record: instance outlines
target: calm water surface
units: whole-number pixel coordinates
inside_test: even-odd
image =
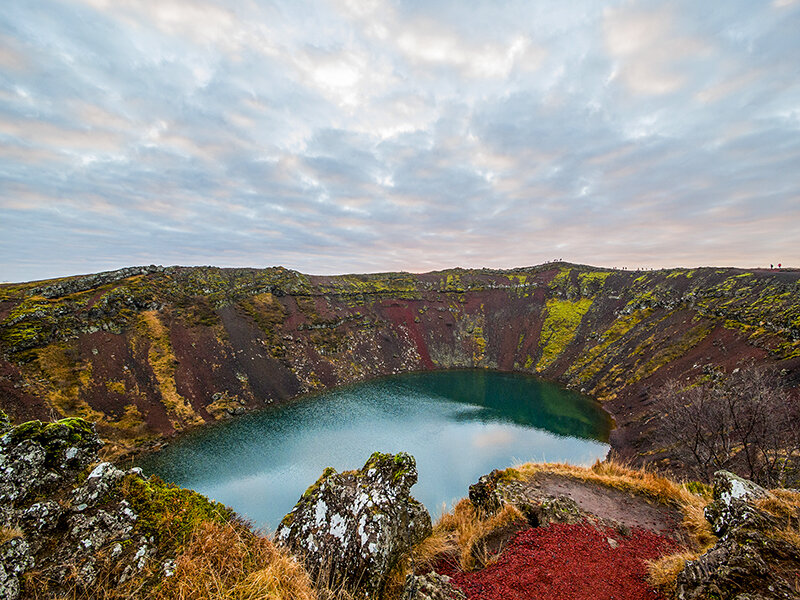
[[[468,485],[493,469],[529,461],[564,461],[576,464],[587,464],[607,454],[611,420],[598,404],[586,397],[532,377],[481,370],[462,370],[407,374],[349,386],[306,397],[287,406],[260,411],[190,433],[163,450],[139,461],[146,473],[154,473],[181,486],[192,488],[231,507],[260,526],[273,529],[327,465],[340,470],[360,468],[373,451],[409,452],[416,458],[420,479],[411,492],[435,515],[441,513],[442,506],[468,494]]]

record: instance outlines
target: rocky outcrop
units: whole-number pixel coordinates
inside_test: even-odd
[[[717,544],[696,560],[688,561],[677,579],[677,597],[681,600],[698,600],[711,597],[738,600],[766,599],[785,600],[797,598],[796,577],[800,570],[800,548],[781,536],[782,531],[796,529],[800,520],[800,510],[788,504],[783,504],[780,516],[762,508],[764,503],[779,502],[771,493],[751,482],[726,471],[715,473],[713,501],[705,510],[706,517],[719,537]]]
[[[512,505],[524,516],[528,525],[535,527],[545,527],[553,523],[578,523],[593,516],[581,509],[575,501],[566,495],[544,493],[504,476],[506,472],[495,469],[489,474],[481,476],[477,482],[469,486],[469,499],[479,515],[484,516],[494,515],[506,505]]]
[[[122,470],[107,462],[96,463],[101,442],[93,425],[81,419],[71,418],[52,423],[30,422],[7,428],[0,438],[0,599],[30,598],[34,589],[38,598],[81,597],[96,592],[97,585],[121,586],[140,576],[163,576],[170,565],[178,536],[173,534],[171,540],[162,540],[157,524],[163,519],[159,511],[175,510],[171,517],[180,526],[188,514],[201,514],[213,504],[193,492],[181,491],[159,482],[145,480],[139,469]],[[184,497],[195,499],[195,503],[184,510]]]
[[[62,279],[47,285],[33,288],[32,292],[49,299],[58,298],[92,289],[132,277],[163,271],[163,267],[152,265],[147,266],[130,267],[88,275]]]
[[[276,540],[301,557],[313,578],[335,588],[342,586],[360,597],[380,597],[390,571],[402,554],[431,533],[431,521],[427,510],[410,495],[410,487],[418,480],[414,457],[404,453],[394,455],[375,452],[360,470],[337,473],[330,468],[307,490],[293,509],[282,521],[276,533]]]
[[[94,426],[82,419],[72,418],[46,424],[35,420],[7,430],[0,438],[0,515],[6,520],[13,520],[21,507],[34,497],[53,494],[64,486],[74,482],[78,474],[96,458],[96,452],[103,445],[95,431]]]
[[[22,576],[29,572],[32,584],[41,591],[48,590],[54,594],[77,588],[88,589],[96,583],[99,573],[123,553],[123,546],[137,543],[131,536],[137,517],[127,501],[112,499],[114,489],[126,474],[109,463],[101,463],[90,472],[81,485],[74,487],[84,469],[97,459],[97,451],[102,444],[91,424],[81,419],[66,419],[55,423],[29,422],[8,430],[0,439],[0,509],[3,530],[14,533],[0,548],[0,597],[11,599],[25,597]],[[140,478],[140,472],[133,470],[127,473]]]
[[[409,574],[406,579],[402,600],[466,600],[464,593],[450,583],[450,578],[446,575],[441,575],[435,572],[431,572],[426,574],[420,575]]]

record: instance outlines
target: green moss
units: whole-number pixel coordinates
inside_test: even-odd
[[[688,481],[683,484],[689,492],[696,495],[701,496],[711,501],[713,497],[713,487],[707,484],[703,483],[699,481]]]
[[[570,268],[566,268],[562,267],[557,275],[550,281],[549,286],[550,289],[555,289],[568,283],[569,277],[572,270]]]
[[[660,349],[654,356],[638,368],[633,375],[625,384],[629,385],[650,376],[657,370],[671,362],[671,361],[684,355],[693,347],[701,341],[710,333],[711,329],[708,324],[699,324],[689,330],[676,342]]]
[[[138,514],[137,529],[141,532],[154,537],[162,552],[174,552],[187,543],[192,532],[201,522],[208,521],[223,523],[231,520],[234,515],[230,509],[191,490],[181,488],[165,482],[154,476],[146,481],[135,475],[126,475],[120,485],[120,492]]]
[[[72,417],[49,423],[45,423],[38,420],[29,421],[16,426],[6,433],[11,444],[19,443],[24,440],[30,440],[42,446],[48,455],[63,450],[68,444],[79,444],[95,436],[93,424],[85,420],[77,417]]]
[[[590,381],[602,368],[606,364],[607,352],[610,346],[625,336],[636,326],[653,313],[652,309],[645,309],[621,316],[600,336],[598,344],[587,350],[577,357],[567,371],[567,376],[577,376],[580,382]]]
[[[593,296],[603,287],[607,278],[612,273],[603,271],[592,271],[588,272],[580,273],[578,277],[579,286],[582,296]]]
[[[575,337],[578,328],[584,316],[592,304],[592,300],[584,298],[576,301],[562,300],[552,298],[547,301],[545,311],[545,318],[540,339],[541,356],[536,366],[536,371],[542,371],[551,365],[556,358],[562,354]]]
[[[512,467],[509,467],[502,471],[498,479],[498,482],[521,481],[525,479],[519,470]]]

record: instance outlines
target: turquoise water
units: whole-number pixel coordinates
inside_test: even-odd
[[[272,530],[328,465],[340,471],[361,467],[373,451],[410,453],[416,457],[420,479],[411,492],[435,515],[468,493],[468,486],[483,474],[521,462],[542,461],[585,464],[606,456],[611,420],[594,400],[538,379],[521,375],[481,370],[457,370],[398,375],[312,395],[282,407],[256,412],[187,434],[162,451],[139,461],[145,472],[196,490],[231,507],[261,527]]]

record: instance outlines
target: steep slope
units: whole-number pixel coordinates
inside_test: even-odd
[[[248,269],[138,267],[94,275],[0,287],[0,406],[17,420],[78,415],[96,420],[100,433],[125,451],[199,424],[295,397],[306,392],[401,371],[462,367],[480,367],[537,373],[597,397],[618,421],[612,445],[625,455],[649,455],[654,448],[647,434],[647,420],[659,410],[649,402],[649,391],[669,377],[699,378],[718,368],[730,370],[745,362],[774,363],[792,385],[797,385],[800,360],[800,273],[708,268],[690,270],[622,271],[559,263],[511,270],[453,270],[423,274],[393,273],[328,277],[310,276],[282,268]]]

